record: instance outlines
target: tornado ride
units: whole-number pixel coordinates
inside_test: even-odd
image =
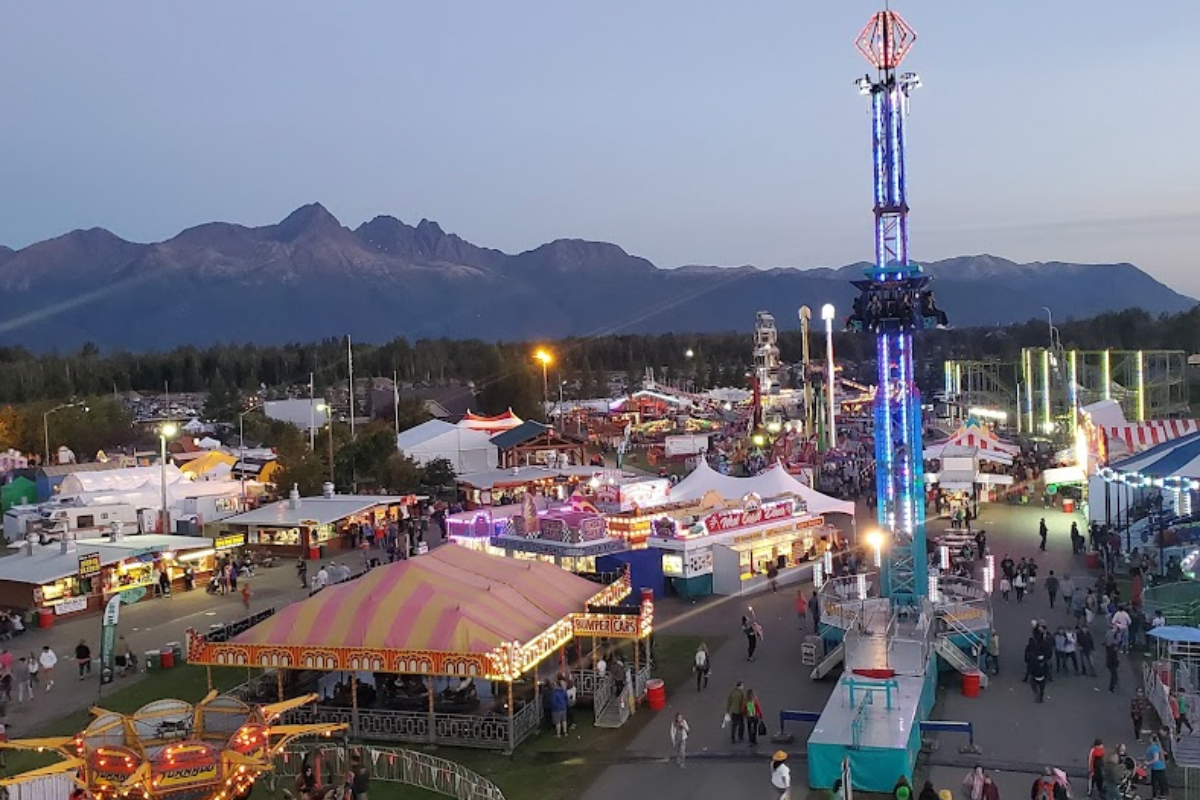
[[[823,580],[818,588],[822,611],[821,658],[811,676],[818,680],[842,664],[842,676],[808,741],[809,783],[815,788],[829,788],[847,770],[855,790],[890,793],[899,775],[911,778],[923,730],[944,730],[955,723],[929,722],[940,667],[962,672],[964,694],[986,685],[986,678],[977,667],[978,654],[987,645],[991,629],[989,565],[984,565],[984,581],[943,577],[929,564],[926,541],[921,406],[914,376],[914,332],[948,325],[928,288],[930,280],[909,257],[905,119],[911,94],[921,83],[915,74],[897,72],[916,39],[915,31],[893,10],[876,12],[855,43],[877,73],[857,80],[858,89],[871,100],[873,130],[875,261],[862,280],[853,282],[860,292],[846,328],[875,335],[878,369],[874,408],[878,530],[868,534],[878,571]]]
[[[342,724],[282,725],[276,723],[283,713],[316,700],[315,694],[267,706],[250,706],[235,697],[213,692],[196,705],[173,699],[153,701],[130,716],[93,708],[93,721],[77,736],[19,740],[2,743],[4,748],[57,754],[62,759],[48,766],[0,780],[0,785],[31,783],[51,775],[71,775],[76,785],[88,790],[94,798],[150,800],[239,800],[248,797],[257,778],[273,769],[274,757],[299,737],[328,736],[346,729]]]

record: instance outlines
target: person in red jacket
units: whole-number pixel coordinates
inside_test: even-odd
[[[1105,750],[1101,739],[1097,738],[1089,751],[1087,759],[1089,782],[1087,792],[1088,796],[1092,795],[1093,791],[1101,798],[1105,797],[1104,786],[1104,777],[1103,762],[1105,754]]]
[[[806,600],[802,589],[798,589],[796,593],[795,606],[795,612],[797,616],[800,630],[804,630],[804,625],[808,612],[808,604]]]

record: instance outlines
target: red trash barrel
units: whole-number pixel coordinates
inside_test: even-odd
[[[978,697],[981,690],[981,673],[977,671],[962,673],[961,687],[962,695],[966,697]]]
[[[308,559],[315,561],[320,559],[320,550],[319,546],[310,546],[308,549]]]
[[[163,648],[160,652],[160,665],[162,669],[168,669],[173,667],[175,662],[174,651],[170,648]]]
[[[1100,557],[1098,551],[1088,551],[1086,554],[1086,567],[1090,569],[1097,569],[1101,567]]]
[[[1072,498],[1064,498],[1062,502],[1062,510],[1064,513],[1073,514],[1075,511],[1075,500]]]
[[[647,702],[650,709],[655,710],[662,710],[666,705],[666,697],[664,680],[658,679],[651,679],[646,682]]]
[[[42,607],[38,609],[38,627],[42,629],[52,628],[54,622],[54,613],[52,608],[46,607]]]

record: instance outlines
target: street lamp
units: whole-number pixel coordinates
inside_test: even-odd
[[[170,421],[160,426],[159,433],[161,449],[160,458],[161,514],[162,534],[170,534],[170,522],[168,506],[168,499],[166,469],[167,455],[167,440],[177,435],[178,431],[178,426]]]
[[[825,323],[826,335],[826,354],[828,375],[827,380],[828,432],[829,448],[833,449],[837,447],[835,393],[834,385],[835,379],[835,369],[833,353],[833,322],[836,315],[835,307],[831,304],[826,304],[822,307],[821,316]]]
[[[330,473],[329,477],[330,483],[335,483],[334,478],[334,458],[333,435],[333,418],[331,410],[328,404],[321,403],[316,405],[316,410],[326,414],[328,435],[328,446],[329,468]]]
[[[250,413],[255,409],[249,409],[239,413],[238,419],[239,429],[239,462],[240,490],[243,510],[245,510],[246,504],[246,496],[245,477],[246,471],[244,433],[244,418],[246,414]]]
[[[879,530],[871,530],[866,535],[867,542],[872,549],[874,558],[874,564],[876,568],[881,568],[881,550],[884,544],[885,538],[883,533]]]
[[[50,442],[48,426],[49,417],[56,412],[69,408],[78,407],[82,407],[86,413],[89,409],[83,402],[71,402],[54,407],[44,413],[44,421],[45,465],[50,465]]]
[[[548,350],[540,348],[534,353],[534,359],[541,364],[543,375],[543,408],[548,410],[548,367],[553,361],[553,356]]]

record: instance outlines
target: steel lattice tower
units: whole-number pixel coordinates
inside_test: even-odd
[[[856,40],[856,46],[876,70],[876,77],[867,76],[856,82],[862,94],[870,97],[872,105],[874,181],[875,264],[866,270],[866,280],[853,282],[861,291],[848,325],[852,330],[868,330],[877,336],[878,377],[874,408],[878,521],[887,538],[882,574],[882,593],[900,603],[915,603],[928,594],[920,397],[914,380],[913,332],[945,324],[945,316],[937,310],[920,267],[909,260],[905,117],[911,91],[920,85],[915,73],[897,74],[897,69],[917,37],[914,31],[897,13],[887,10],[875,14]]]

